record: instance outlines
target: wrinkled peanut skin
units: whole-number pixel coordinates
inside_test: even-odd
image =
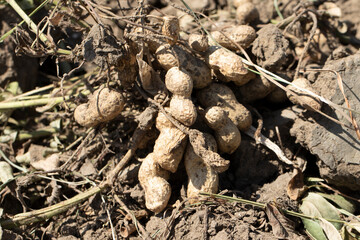
[[[191,144],[188,144],[184,158],[186,171],[189,179],[187,190],[187,197],[189,198],[189,202],[192,203],[199,201],[199,192],[217,193],[218,189],[219,180],[218,173],[210,166],[205,164],[203,160],[197,155],[195,153],[193,148]],[[204,140],[205,148],[217,152],[216,142],[214,138],[209,134],[204,134],[205,138]]]
[[[239,86],[243,85],[250,81],[253,75],[249,75],[249,71],[245,67],[241,59],[238,55],[223,48],[216,46],[211,46],[207,52],[208,56],[208,62],[210,66],[215,72],[218,78],[224,82],[228,82],[232,81]]]
[[[237,51],[241,50],[231,41],[233,41],[245,49],[249,47],[251,43],[255,40],[256,36],[256,32],[255,29],[250,26],[246,25],[238,25],[233,27],[224,29],[223,32],[231,39],[229,39],[223,35],[220,31],[215,31],[211,32],[212,37],[222,46],[229,49],[233,51]]]
[[[188,42],[189,42],[190,47],[196,51],[203,52],[207,51],[209,46],[207,37],[203,35],[199,34],[190,34]]]
[[[196,120],[197,116],[197,112],[196,108],[191,99],[191,95],[193,86],[193,82],[191,76],[186,70],[182,70],[178,67],[173,67],[169,69],[165,77],[165,83],[168,90],[173,93],[170,103],[169,111],[174,118],[179,121],[186,126],[190,126],[194,124]]]
[[[240,146],[241,140],[241,135],[239,130],[236,126],[228,117],[226,112],[220,107],[214,106],[206,110],[205,119],[209,127],[215,130],[215,136],[218,146],[220,152],[231,154]]]
[[[265,97],[273,91],[276,87],[276,85],[272,83],[264,77],[262,76],[257,76],[257,77],[246,84],[240,87],[239,88],[240,93],[241,97],[241,100],[246,103],[265,98]]]
[[[209,85],[212,81],[211,75],[211,71],[207,64],[203,61],[189,53],[179,46],[176,45],[172,46],[164,44],[157,49],[155,54],[158,61],[162,67],[166,70],[168,70],[173,67],[177,67],[181,66],[181,69],[185,69],[190,75],[193,81],[194,88],[200,89],[205,87]]]
[[[201,105],[206,108],[208,107],[217,106],[221,107],[223,110],[227,112],[228,116],[231,120],[237,127],[240,131],[245,131],[251,126],[252,122],[252,117],[250,111],[246,109],[243,105],[238,102],[234,94],[230,88],[222,84],[213,83],[208,87],[198,92],[197,98]]]
[[[180,29],[179,20],[177,17],[173,16],[165,16],[164,18],[163,16],[164,24],[163,22],[162,33],[166,36],[170,38],[171,39],[167,39],[167,41],[170,45],[174,45],[177,41],[179,36]]]
[[[169,172],[163,169],[155,162],[153,153],[150,153],[143,161],[140,167],[138,176],[140,184],[144,188],[145,192],[145,203],[147,208],[152,211],[157,213],[162,211],[166,207],[171,195],[171,187],[167,180],[169,177]]]
[[[165,82],[167,89],[175,95],[178,95],[189,98],[191,95],[193,87],[193,80],[192,80],[190,75],[187,71],[183,70],[181,70],[177,67],[173,67],[167,71],[165,78]]]
[[[88,103],[82,104],[77,107],[74,112],[74,117],[77,123],[85,127],[93,127],[97,125],[102,122],[106,122],[112,120],[120,114],[124,107],[125,101],[121,93],[111,89],[107,88],[103,88],[95,91],[90,97]]]
[[[156,126],[160,133],[158,138],[155,143],[153,153],[154,153],[155,161],[164,169],[174,173],[177,169],[180,162],[183,156],[185,150],[187,139],[187,135],[181,131],[170,122],[163,113],[160,112],[156,120]]]
[[[165,115],[160,112],[156,120],[156,127],[160,132],[159,136],[156,141],[154,147],[153,152],[149,154],[143,161],[139,171],[138,177],[141,185],[145,191],[145,202],[148,209],[156,213],[160,212],[166,207],[171,194],[171,187],[167,180],[169,177],[170,172],[176,172],[179,164],[183,157],[185,151],[187,140],[187,135],[182,132],[177,128],[167,119]]]
[[[259,17],[259,13],[255,5],[251,2],[245,2],[239,6],[236,11],[236,18],[239,24],[247,24],[258,19]]]

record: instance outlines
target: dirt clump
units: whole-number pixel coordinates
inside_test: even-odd
[[[360,143],[355,131],[340,125],[330,120],[308,112],[304,112],[301,117],[297,118],[290,132],[294,136],[296,137],[297,141],[310,150],[318,159],[318,164],[321,176],[334,185],[346,187],[355,190],[360,190],[359,180],[360,167],[359,156],[360,152],[358,147]],[[345,94],[349,97],[349,101],[351,108],[355,111],[359,111],[358,99],[353,97],[360,95],[360,90],[357,81],[360,71],[360,53],[335,60],[328,60],[323,68],[338,72],[343,81]],[[344,107],[347,106],[338,87],[337,75],[330,71],[326,71],[321,73],[315,77],[313,87],[318,93],[334,103]],[[340,120],[348,121],[346,117],[337,110],[330,109],[329,107],[323,107],[323,111],[333,117]]]
[[[286,61],[287,54],[287,50],[289,46],[289,41],[285,38],[280,30],[276,26],[269,24],[261,28],[257,33],[257,37],[254,41],[252,51],[252,53],[256,56],[258,64],[266,69],[275,70],[280,68]]]

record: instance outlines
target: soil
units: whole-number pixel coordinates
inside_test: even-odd
[[[296,167],[303,170],[304,178],[323,179],[321,183],[329,185],[325,193],[340,193],[356,202],[354,214],[359,216],[360,164],[360,131],[356,125],[360,110],[360,88],[357,82],[360,71],[360,5],[358,0],[308,1],[278,0],[278,7],[285,20],[302,13],[293,22],[282,21],[274,6],[274,1],[252,0],[256,18],[247,24],[256,30],[256,39],[245,51],[251,61],[288,81],[292,81],[296,76],[305,77],[318,95],[332,102],[332,107],[324,103],[320,113],[290,102],[285,93],[286,83],[274,84],[264,76],[254,75],[258,69],[248,67],[250,81],[240,87],[217,76],[216,71],[208,66],[205,53],[191,49],[186,42],[190,33],[206,34],[188,13],[181,1],[153,0],[131,1],[59,1],[59,8],[49,3],[31,18],[41,27],[49,19],[46,35],[50,44],[32,42],[39,38],[24,25],[0,44],[0,138],[1,162],[7,157],[17,167],[11,166],[13,177],[7,182],[0,178],[0,239],[98,239],[211,239],[274,239],[278,236],[267,212],[263,207],[249,202],[243,203],[214,196],[200,196],[195,200],[187,198],[188,175],[182,160],[174,174],[162,169],[161,177],[171,188],[171,195],[165,209],[155,213],[146,208],[144,187],[139,182],[139,169],[146,156],[152,152],[159,133],[154,123],[158,112],[167,107],[171,96],[164,83],[166,71],[174,65],[180,66],[199,80],[190,98],[197,108],[198,118],[191,130],[178,122],[175,126],[189,135],[185,143],[192,146],[196,155],[204,161],[205,173],[219,175],[214,178],[220,195],[266,204],[298,213],[303,195],[296,199],[289,196],[289,185]],[[261,134],[274,143],[292,164],[285,163],[255,135],[242,131],[240,147],[231,154],[217,153],[202,146],[199,131],[215,135],[203,120],[204,110],[197,98],[201,85],[211,81],[224,84],[232,89],[238,101],[251,112],[253,119],[252,126],[261,126]],[[73,118],[74,108],[92,99],[99,102],[96,92],[97,87],[113,88],[122,93],[126,103],[122,113],[91,128],[83,127]],[[225,29],[237,24],[235,10],[231,0],[204,0],[200,1],[187,1],[191,9],[202,13],[210,18],[198,16],[203,27],[210,31]],[[22,20],[9,5],[0,2],[0,36],[4,34]],[[164,14],[176,16],[182,30],[176,43],[163,31],[161,18]],[[287,216],[294,223],[288,231],[291,236],[286,239],[310,239],[300,218]],[[4,109],[6,102],[26,101],[36,99],[53,99],[45,103]],[[172,62],[169,66],[162,65],[154,50],[164,44]],[[54,205],[62,208],[51,217],[37,216],[35,210],[43,211]],[[324,11],[326,3],[333,3],[334,12],[341,11],[341,16],[329,16]],[[69,207],[65,207],[66,203],[93,190],[93,193]],[[11,82],[18,82],[19,88],[15,94],[8,91]],[[179,153],[179,148],[186,144],[175,143],[168,154]],[[28,14],[38,5],[38,0],[25,9]],[[26,211],[31,213],[24,221],[16,222]],[[71,54],[53,53],[59,49],[69,50]],[[36,91],[27,95],[14,99],[14,95]],[[312,13],[316,18],[316,31],[312,31],[314,21]],[[339,81],[344,87],[344,94],[339,87]],[[347,108],[352,108],[353,121]],[[154,169],[160,170],[160,166],[154,163]],[[143,33],[140,26],[146,26]],[[301,184],[311,184],[303,180]]]

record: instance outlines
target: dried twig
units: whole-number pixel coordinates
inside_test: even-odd
[[[259,142],[260,143],[264,145],[273,151],[278,157],[281,161],[289,165],[293,166],[295,164],[289,160],[285,155],[281,149],[277,145],[260,133],[258,140]],[[256,128],[252,126],[251,126],[249,130],[245,131],[245,134],[255,139]]]
[[[311,30],[310,35],[305,46],[299,59],[295,74],[294,79],[296,79],[298,78],[299,70],[300,70],[302,61],[310,45],[311,41],[313,38],[316,32],[317,27],[318,23],[317,22],[317,18],[315,14],[311,11],[308,11],[308,13],[312,19],[313,23],[312,29]]]
[[[146,230],[145,229],[142,225],[142,224],[138,222],[135,216],[135,215],[127,206],[117,195],[114,195],[115,200],[116,200],[127,213],[130,217],[131,216],[132,221],[135,225],[137,229],[140,236],[141,237],[144,239],[150,239],[150,237]],[[139,229],[141,231],[141,235],[139,231]]]
[[[32,211],[25,213],[18,214],[8,219],[4,219],[0,220],[0,225],[4,228],[11,228],[22,225],[29,224],[46,220],[52,217],[60,214],[82,202],[86,200],[92,196],[105,190],[113,185],[119,173],[131,158],[135,152],[138,146],[143,138],[145,131],[138,128],[135,132],[133,138],[133,142],[132,146],[121,160],[114,169],[110,172],[110,177],[99,185],[91,188],[84,192],[79,194],[74,197],[67,200],[51,206],[37,210]]]

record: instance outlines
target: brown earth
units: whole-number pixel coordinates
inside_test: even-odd
[[[133,81],[140,71],[133,51],[138,51],[139,46],[124,37],[124,32],[129,31],[127,21],[102,19],[109,27],[89,30],[82,25],[73,25],[72,21],[80,20],[90,25],[95,23],[96,16],[80,10],[79,6],[64,4],[58,16],[63,18],[56,24],[55,19],[51,34],[55,43],[73,50],[74,55],[60,58],[60,74],[79,66],[81,53],[86,61],[80,70],[75,71],[76,76],[92,72],[97,66],[104,69],[77,82],[92,92],[96,86],[109,84],[122,90],[126,101],[124,112],[109,123],[102,123],[90,132],[75,122],[72,113],[75,106],[87,101],[87,95],[74,90],[68,100],[69,111],[65,105],[23,108],[15,109],[1,128],[1,138],[9,140],[8,130],[31,132],[49,126],[53,120],[62,119],[61,130],[48,134],[11,141],[1,140],[0,148],[14,163],[25,166],[35,172],[22,175],[14,168],[16,180],[3,185],[0,192],[0,207],[3,211],[1,218],[8,219],[17,214],[47,207],[62,202],[90,189],[94,185],[101,185],[111,174],[116,165],[133,145],[133,134],[138,125],[138,117],[150,103],[143,99],[144,93],[134,87]],[[2,239],[113,239],[112,232],[120,239],[274,239],[273,228],[263,208],[214,198],[207,198],[199,204],[190,204],[186,198],[187,176],[183,162],[169,180],[173,192],[166,209],[157,214],[147,210],[145,206],[144,191],[138,180],[138,173],[142,160],[152,151],[158,132],[154,127],[141,137],[145,144],[138,149],[112,186],[62,213],[44,221],[28,224],[10,229],[2,227]],[[321,108],[323,112],[347,125],[342,126],[317,113],[292,104],[286,97],[285,93],[263,77],[257,77],[254,81],[240,87],[230,83],[226,83],[234,92],[237,98],[252,112],[254,126],[263,121],[262,133],[280,147],[288,159],[296,163],[306,163],[305,177],[321,177],[331,186],[353,198],[359,198],[360,180],[359,139],[348,119],[348,111],[342,109],[346,116],[326,105]],[[294,168],[281,162],[275,153],[242,132],[241,146],[233,154],[221,154],[231,161],[229,169],[219,175],[219,192],[224,195],[265,203],[273,203],[284,209],[299,211],[300,200],[291,200],[287,194],[287,188]],[[307,53],[302,60],[301,67],[315,67],[339,71],[352,109],[358,112],[360,90],[357,82],[360,72],[360,14],[359,0],[340,0],[334,2],[342,10],[341,18],[329,18],[317,13],[319,31],[315,35]],[[273,1],[252,0],[259,14],[259,18],[249,23],[257,32],[257,38],[246,51],[252,61],[290,81],[294,78],[299,59],[311,31],[312,23],[310,15],[303,15],[287,32],[270,22],[281,21],[274,8]],[[57,77],[56,57],[17,56],[15,51],[25,53],[19,41],[14,35],[0,44],[0,85],[4,90],[10,82],[17,81],[23,93],[51,83],[58,88],[62,79]],[[216,21],[216,25],[203,19],[204,26],[210,30],[234,24],[234,9],[229,0],[188,1],[193,10],[202,11]],[[308,72],[299,74],[306,77],[319,95],[343,107],[347,107],[333,72]],[[182,36],[185,40],[190,32],[199,32],[199,27],[182,11],[175,8],[165,0],[146,1],[150,5],[142,9],[145,15],[171,14],[180,18],[180,26],[186,31]],[[0,34],[3,34],[22,20],[11,8],[0,3]],[[279,0],[279,8],[285,18],[294,14],[298,1]],[[158,73],[159,79],[163,80],[165,72],[148,48],[144,49],[146,60]],[[299,218],[293,217],[294,225],[292,239],[309,239]],[[134,14],[135,11],[120,10],[117,2],[99,1],[120,16]],[[301,4],[299,8],[318,11],[322,1],[317,1],[312,5]],[[137,7],[137,1],[119,1],[121,8]],[[203,121],[195,125],[199,130],[213,133]],[[40,12],[35,18],[37,22],[50,13],[50,8]],[[21,162],[15,157],[30,153],[29,163]],[[127,208],[131,210],[139,221],[138,230]],[[339,24],[346,24],[346,32],[338,34]],[[145,23],[155,28],[159,23],[151,20]],[[29,30],[24,25],[17,38]],[[195,89],[192,100],[198,105],[196,93]],[[35,34],[27,33],[26,37],[34,39]],[[52,96],[62,97],[60,90]],[[171,1],[182,7],[181,1]],[[194,56],[202,58],[201,54],[193,52]],[[70,145],[81,136],[80,142]],[[47,175],[43,179],[36,175]],[[262,86],[255,87],[255,81]],[[355,119],[359,114],[354,112]]]

